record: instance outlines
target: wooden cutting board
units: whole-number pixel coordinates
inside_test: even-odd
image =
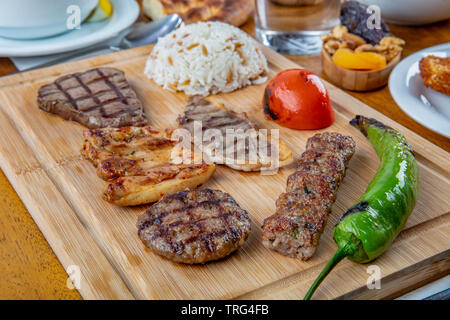
[[[237,252],[228,258],[204,265],[193,266],[177,264],[155,255],[145,248],[137,236],[136,219],[147,207],[121,208],[105,202],[101,197],[105,182],[98,178],[93,166],[80,156],[83,126],[43,112],[38,109],[36,98],[38,88],[61,75],[100,66],[112,66],[122,69],[143,103],[151,125],[159,129],[175,126],[175,120],[186,104],[186,95],[162,90],[142,73],[150,47],[145,47],[1,78],[0,87],[0,165],[64,266],[72,274],[80,269],[79,291],[85,299],[205,299],[241,298],[246,299],[301,299],[309,286],[336,249],[332,236],[332,228],[343,211],[354,203],[364,191],[377,169],[379,162],[370,144],[348,121],[356,114],[373,117],[401,131],[413,146],[420,165],[421,185],[417,205],[401,234],[386,253],[373,263],[381,269],[381,290],[367,290],[367,265],[361,265],[345,260],[330,274],[315,295],[318,299],[341,298],[376,298],[391,297],[416,285],[420,285],[448,273],[450,269],[450,183],[450,165],[448,153],[331,85],[326,84],[336,112],[336,122],[326,130],[351,135],[357,143],[357,149],[339,193],[319,248],[314,257],[306,262],[280,255],[263,247],[260,241],[262,220],[274,212],[276,197],[285,190],[286,177],[294,171],[294,165],[281,169],[275,176],[240,172],[219,166],[214,176],[204,187],[221,189],[231,194],[241,206],[249,212],[252,220],[252,232],[246,244]],[[264,119],[261,103],[264,85],[250,87],[220,96],[228,107],[238,111],[245,111],[261,128],[280,128],[280,137],[291,147],[296,158],[304,151],[306,140],[318,131],[297,131],[284,128]],[[268,49],[263,48],[271,68],[270,77],[283,69],[299,67],[292,62]]]

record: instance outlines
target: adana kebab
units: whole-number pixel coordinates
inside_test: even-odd
[[[367,263],[375,259],[385,251],[402,229],[415,206],[419,185],[418,166],[411,147],[407,142],[404,136],[397,131],[373,119],[366,118],[362,116],[357,116],[349,122],[364,134],[372,144],[381,161],[379,170],[358,202],[343,214],[339,222],[334,228],[334,239],[338,246],[337,251],[314,282],[304,298],[306,300],[310,299],[319,285],[336,264],[346,257],[353,261],[360,263]]]
[[[326,223],[327,217],[336,198],[338,188],[344,177],[347,165],[355,151],[355,143],[352,138],[338,133],[325,132],[314,136],[308,139],[305,151],[298,162],[297,171],[288,177],[286,193],[281,194],[276,203],[276,213],[264,221],[262,241],[267,248],[275,250],[282,254],[306,260],[310,258],[315,252]]]

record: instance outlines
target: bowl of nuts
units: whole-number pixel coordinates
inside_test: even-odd
[[[336,26],[329,34],[322,36],[323,44],[321,56],[323,70],[330,80],[339,86],[349,90],[360,91],[368,91],[377,89],[387,84],[391,72],[400,60],[403,47],[405,43],[402,39],[392,36],[387,25],[382,20],[378,28],[369,28],[366,6],[355,1],[348,1],[342,6],[340,19],[341,25]]]

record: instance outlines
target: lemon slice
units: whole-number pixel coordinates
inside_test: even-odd
[[[89,22],[97,22],[102,21],[110,17],[111,17],[113,10],[113,6],[109,0],[99,0],[97,7],[95,8],[89,16],[86,21]]]

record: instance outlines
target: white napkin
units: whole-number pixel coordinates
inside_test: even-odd
[[[10,58],[19,71],[26,70],[30,68],[33,68],[42,64],[61,59],[66,56],[70,57],[63,62],[57,62],[60,63],[75,61],[90,58],[99,55],[107,54],[114,52],[110,49],[104,49],[102,50],[87,54],[83,54],[79,56],[73,57],[72,58],[73,52],[56,54],[52,55],[31,57],[12,57]]]

